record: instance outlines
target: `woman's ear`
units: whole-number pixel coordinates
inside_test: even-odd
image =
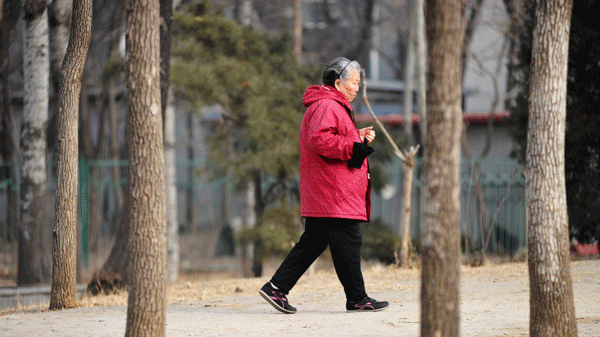
[[[334,83],[334,87],[339,90],[340,90],[341,85],[341,81],[338,77],[338,79],[336,79]]]

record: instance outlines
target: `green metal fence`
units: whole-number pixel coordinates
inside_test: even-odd
[[[463,248],[469,251],[476,251],[486,248],[487,253],[514,255],[526,245],[526,216],[525,183],[522,166],[514,160],[506,158],[487,158],[483,160],[476,161],[463,158],[461,165],[461,174],[460,178],[461,186],[461,233],[464,241]],[[399,226],[401,214],[400,196],[402,189],[402,176],[401,163],[397,162],[394,166],[397,170],[392,170],[389,178],[393,188],[393,194],[383,191],[373,193],[372,220],[378,219],[392,227],[399,233]],[[417,160],[414,170],[410,232],[412,238],[417,240],[421,237],[422,203],[422,183],[423,169],[421,160]]]
[[[521,166],[513,160],[502,158],[492,158],[479,161],[463,160],[461,174],[461,230],[467,250],[479,250],[484,248],[491,254],[513,254],[526,244],[526,232],[525,181]],[[207,177],[202,162],[185,160],[177,162],[178,219],[182,240],[187,246],[182,249],[182,255],[190,254],[189,261],[206,259],[212,256],[225,226],[233,227],[244,218],[244,194],[234,192],[231,183],[224,179],[212,180]],[[122,216],[122,196],[125,192],[128,161],[120,160],[83,161],[79,161],[79,220],[81,264],[84,269],[98,269],[110,251],[116,229]],[[17,238],[16,225],[8,223],[8,193],[19,191],[18,180],[11,179],[10,171],[16,168],[13,163],[0,163],[0,252],[5,258],[0,264],[16,261],[14,242]],[[396,229],[400,219],[399,204],[402,178],[399,162],[392,166],[389,178],[395,188],[395,193],[373,192],[372,220],[378,219]],[[420,160],[415,167],[411,220],[411,237],[418,239],[421,235],[422,183],[422,166]],[[50,178],[49,187],[53,192],[55,182]],[[49,164],[49,176],[53,177],[53,166]]]

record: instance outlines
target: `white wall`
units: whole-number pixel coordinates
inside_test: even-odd
[[[513,147],[510,131],[512,127],[512,124],[506,123],[501,123],[503,124],[495,123],[493,132],[490,151],[487,157],[497,157],[508,158]],[[476,158],[479,157],[484,149],[487,135],[487,124],[476,124],[466,125],[467,129],[467,142],[472,158]]]
[[[502,0],[489,0],[484,1],[478,24],[469,49],[472,55],[467,62],[465,78],[465,91],[476,90],[473,94],[466,98],[465,111],[471,113],[477,113],[488,112],[494,99],[494,93],[493,82],[497,81],[500,98],[500,103],[494,111],[500,111],[504,109],[503,98],[506,85],[506,51],[504,46],[505,42],[505,32],[508,28],[508,18]],[[497,71],[498,62],[500,62],[500,72]]]

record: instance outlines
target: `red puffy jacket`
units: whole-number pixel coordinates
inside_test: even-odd
[[[348,164],[352,154],[354,142],[361,143],[359,132],[352,118],[352,107],[343,94],[334,87],[314,85],[307,88],[303,98],[303,102],[307,109],[303,118],[300,131],[300,183],[301,213],[303,217],[327,217],[353,219],[361,221],[370,221],[370,210],[371,206],[370,193],[371,187],[368,163],[368,159],[365,159],[360,169],[350,168]]]

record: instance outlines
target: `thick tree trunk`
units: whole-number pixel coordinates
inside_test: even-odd
[[[528,257],[530,281],[530,336],[577,336],[577,330],[573,299],[573,293],[569,262],[568,221],[567,217],[564,156],[568,47],[572,6],[572,0],[553,0],[551,1],[537,1],[535,12],[536,17],[533,36],[529,105],[530,114],[527,133],[526,165],[528,218]]]
[[[24,50],[24,103],[21,142],[22,163],[21,170],[21,223],[19,229],[19,241],[18,274],[17,281],[18,285],[49,282],[51,273],[51,234],[49,198],[47,171],[47,157],[46,134],[48,115],[49,70],[47,4],[45,0],[27,0],[24,7],[25,15]]]
[[[128,213],[129,223],[129,246],[130,267],[128,271],[129,289],[126,331],[126,336],[164,336],[166,320],[166,225],[165,202],[165,182],[162,115],[160,97],[160,24],[159,1],[129,0],[127,4],[127,111],[130,156]]]
[[[460,186],[459,182],[460,166],[460,139],[462,128],[461,93],[461,56],[463,37],[461,14],[463,2],[459,0],[429,0],[426,5],[429,66],[427,85],[427,137],[424,162],[424,191],[425,195],[424,208],[424,233],[422,241],[421,332],[421,336],[459,336],[459,296],[460,238]]]
[[[78,106],[81,88],[81,81],[91,36],[92,0],[74,0],[73,7],[72,33],[61,70],[58,99],[58,141],[57,164],[57,181],[55,211],[55,224],[52,243],[53,253],[52,276],[52,287],[50,303],[50,310],[74,307],[76,303],[77,237],[78,163]]]
[[[9,82],[10,62],[9,56],[10,36],[15,25],[20,15],[21,2],[17,0],[8,0],[2,3],[4,14],[0,22],[0,98],[2,111],[0,115],[0,142],[4,145],[0,149],[0,156],[7,161],[12,161],[14,165],[10,169],[9,177],[14,187],[7,190],[7,236],[8,242],[15,243],[17,239],[17,229],[19,225],[19,215],[18,170],[18,165],[16,165],[20,158],[19,143],[15,128],[16,128],[13,113]]]

